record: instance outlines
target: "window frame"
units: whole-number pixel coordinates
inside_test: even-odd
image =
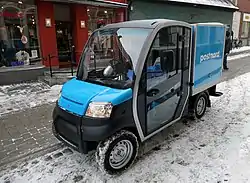
[[[183,54],[181,59],[183,63],[183,67],[182,69],[183,71],[189,69],[189,67],[191,63],[190,59],[192,55],[191,54],[192,44],[191,46],[192,42],[192,29],[188,27],[183,27],[184,31],[183,33],[184,37],[183,47],[184,48],[183,52],[185,52],[186,45],[188,49],[187,50],[187,54],[185,59],[185,55]],[[186,30],[189,30],[188,39],[189,37],[188,41],[186,41],[186,37],[187,35]]]
[[[250,22],[243,21],[242,24],[240,34],[241,38],[248,38],[250,33]],[[247,25],[247,34],[246,34],[242,32],[246,29],[244,29]]]

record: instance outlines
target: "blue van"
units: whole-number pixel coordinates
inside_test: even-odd
[[[53,113],[53,133],[57,138],[78,151],[85,154],[96,149],[96,159],[102,170],[110,174],[121,172],[132,165],[137,155],[140,144],[182,118],[189,117],[200,119],[205,113],[207,107],[211,107],[210,96],[219,96],[223,93],[216,92],[216,85],[221,80],[224,50],[225,34],[225,25],[218,23],[207,23],[191,24],[178,21],[162,19],[146,20],[131,21],[108,25],[93,32],[84,49],[81,57],[76,77],[64,84],[59,98]]]

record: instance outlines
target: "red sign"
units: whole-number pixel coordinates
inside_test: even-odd
[[[27,44],[28,40],[26,36],[23,35],[21,38],[21,42],[24,44]]]
[[[14,13],[5,11],[4,12],[0,12],[0,17],[13,18],[23,18],[24,16],[22,12],[18,12]]]

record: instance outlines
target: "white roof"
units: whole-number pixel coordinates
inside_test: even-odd
[[[227,25],[217,22],[206,22],[202,23],[196,23],[191,25],[208,25],[221,26],[225,26]]]
[[[136,28],[134,27],[141,28],[149,28],[153,29],[159,25],[161,24],[172,23],[178,23],[180,24],[191,25],[185,22],[173,20],[167,19],[146,19],[144,20],[133,20],[117,23],[109,24],[100,29],[112,28],[116,28],[127,27],[125,28],[131,27]]]
[[[164,0],[167,1],[175,2],[186,3],[191,4],[204,5],[218,7],[220,7],[232,9],[238,9],[238,7],[237,7],[229,0]]]

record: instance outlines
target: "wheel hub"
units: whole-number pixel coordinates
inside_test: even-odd
[[[109,161],[111,167],[115,169],[119,169],[123,167],[128,163],[132,156],[133,151],[133,147],[132,143],[128,140],[122,140],[115,145],[110,154]]]
[[[197,109],[196,110],[198,115],[200,115],[204,112],[206,105],[205,107],[206,103],[206,99],[203,97],[201,97],[198,101],[197,105]]]

